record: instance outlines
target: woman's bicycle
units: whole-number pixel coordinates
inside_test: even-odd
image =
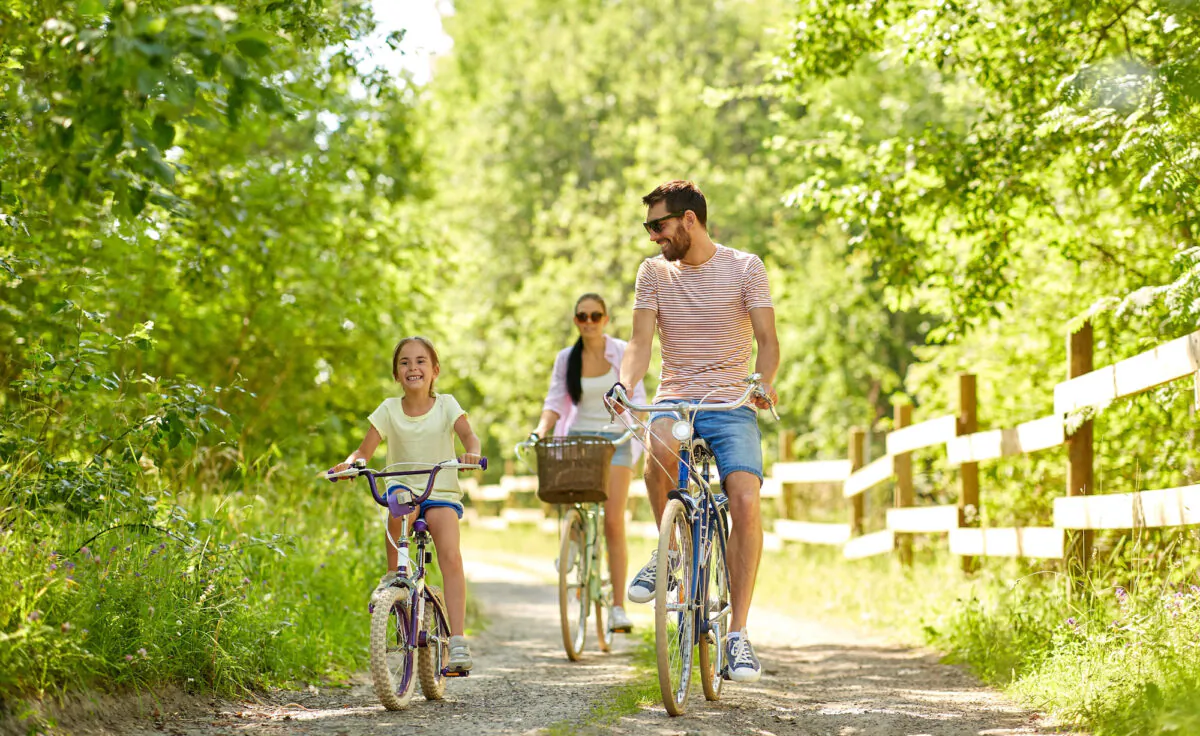
[[[392,516],[403,520],[399,539],[387,539],[398,551],[398,573],[390,585],[374,593],[370,602],[371,622],[369,649],[372,678],[377,696],[388,711],[408,708],[418,678],[426,700],[439,700],[444,696],[446,677],[468,676],[466,671],[455,671],[448,668],[451,632],[445,603],[438,587],[426,584],[426,564],[432,563],[432,553],[426,550],[433,541],[423,518],[416,520],[409,531],[409,517],[432,492],[435,478],[442,470],[486,469],[487,459],[482,457],[478,465],[449,460],[438,463],[395,463],[378,472],[367,469],[365,460],[358,460],[352,468],[325,475],[330,481],[366,476],[375,502],[387,508]],[[402,481],[388,482],[385,494],[380,494],[376,480],[428,475],[423,492]],[[420,470],[392,471],[398,466],[421,466]]]
[[[605,652],[610,651],[615,631],[606,626],[606,617],[613,600],[612,585],[608,575],[603,541],[604,507],[608,491],[608,470],[615,447],[628,442],[634,433],[630,431],[613,441],[599,436],[579,435],[541,439],[534,435],[515,447],[517,456],[539,476],[538,495],[540,500],[557,506],[561,513],[559,556],[556,561],[561,629],[564,649],[569,660],[578,662],[584,650],[589,613],[594,605],[599,650]],[[537,460],[532,464],[529,460],[531,451]]]
[[[711,490],[710,471],[715,458],[705,441],[693,433],[694,416],[698,411],[732,411],[746,405],[754,396],[765,397],[758,373],[746,378],[747,390],[739,400],[725,403],[684,403],[654,406],[633,405],[620,384],[613,389],[612,398],[629,410],[656,413],[671,411],[682,416],[671,427],[671,436],[679,442],[677,486],[668,493],[668,501],[661,518],[657,558],[655,598],[655,644],[660,690],[666,711],[673,717],[686,711],[696,648],[704,695],[709,701],[719,700],[728,665],[725,659],[724,637],[728,634],[732,612],[729,588],[729,569],[726,555],[729,530],[728,496]]]

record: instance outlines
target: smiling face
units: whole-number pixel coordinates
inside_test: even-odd
[[[692,246],[692,239],[688,230],[688,224],[696,219],[690,211],[679,217],[675,217],[661,221],[661,231],[649,234],[650,239],[658,245],[664,258],[669,261],[676,261],[685,257]],[[652,221],[670,214],[664,199],[656,203],[647,210],[647,221]]]
[[[584,298],[579,301],[575,308],[575,324],[581,336],[586,339],[594,336],[603,335],[609,320],[605,306],[602,302],[591,298]],[[602,315],[599,320],[593,319],[597,314]]]
[[[394,370],[395,380],[402,385],[406,394],[415,396],[432,395],[434,382],[439,374],[440,368],[436,355],[423,340],[412,338],[402,341],[395,355]]]

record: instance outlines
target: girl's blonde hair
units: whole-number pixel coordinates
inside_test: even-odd
[[[398,383],[400,379],[398,362],[400,357],[401,350],[408,344],[412,342],[417,342],[424,346],[428,352],[434,369],[440,371],[440,363],[438,353],[430,340],[422,336],[411,336],[401,339],[394,350],[393,359],[393,377]],[[435,397],[436,393],[434,389],[434,385],[436,378],[430,383],[429,397]]]

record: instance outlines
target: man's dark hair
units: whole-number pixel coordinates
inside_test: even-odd
[[[659,186],[641,199],[647,207],[652,207],[660,201],[665,201],[668,212],[675,212],[689,210],[693,211],[702,227],[706,228],[707,218],[707,208],[705,196],[693,181],[673,180]]]

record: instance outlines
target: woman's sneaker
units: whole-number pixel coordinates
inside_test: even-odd
[[[751,644],[744,632],[731,632],[726,640],[727,678],[736,682],[757,682],[761,676],[761,665],[754,652]]]
[[[450,639],[450,655],[447,665],[447,670],[454,672],[465,672],[470,671],[473,665],[468,642],[465,636],[452,636]]]
[[[609,623],[609,630],[615,633],[630,633],[633,628],[633,624],[624,610],[622,606],[612,606],[610,610]]]

